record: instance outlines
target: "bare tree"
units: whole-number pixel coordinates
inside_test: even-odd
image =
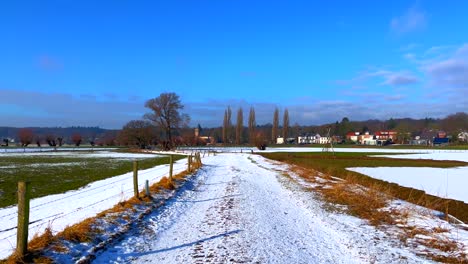
[[[276,143],[276,140],[278,136],[279,118],[279,109],[277,108],[275,108],[273,119],[272,136],[272,138],[271,139],[273,144]]]
[[[184,107],[180,100],[179,96],[174,93],[162,93],[157,97],[149,100],[145,102],[145,107],[153,111],[144,115],[144,118],[151,121],[165,133],[166,144],[163,146],[167,149],[171,149],[173,146],[173,141],[172,137],[173,133],[182,127],[187,125],[190,119],[188,115],[180,113],[180,112]]]
[[[285,143],[287,143],[287,139],[289,135],[289,114],[288,109],[285,109],[284,115],[283,118],[283,138]]]
[[[41,147],[42,136],[41,135],[37,135],[34,137],[34,141],[38,147]]]
[[[231,118],[232,114],[230,106],[228,106],[228,107],[225,111],[224,115],[222,131],[222,137],[223,143],[231,143],[232,139],[232,125]]]
[[[227,142],[227,117],[228,119],[227,114],[228,116],[227,111],[228,110],[225,110],[224,115],[222,129],[222,140],[225,145]]]
[[[76,134],[73,134],[71,140],[72,138],[72,140],[76,147],[80,146],[81,142],[82,142],[82,138],[80,134],[78,133],[74,133]]]
[[[256,147],[260,150],[265,150],[267,146],[267,138],[263,132],[261,131],[257,132],[256,133],[254,143]]]
[[[228,106],[227,111],[227,132],[226,130],[227,141],[230,143],[232,143],[232,120],[231,122],[232,112],[230,106]]]
[[[243,112],[242,108],[239,108],[237,114],[236,132],[236,144],[239,145],[242,143],[242,139],[243,121]]]
[[[250,108],[248,124],[249,132],[249,140],[250,144],[254,144],[255,140],[255,132],[256,124],[255,115],[255,111],[254,107],[252,107]]]
[[[47,144],[51,147],[56,147],[57,143],[54,135],[50,134],[49,134],[45,137]]]
[[[59,137],[61,136],[57,137],[57,142],[59,147],[60,145],[60,148],[63,144],[63,137]]]
[[[22,128],[24,129],[20,129],[18,133],[18,137],[20,141],[22,147],[26,147],[33,142],[34,136],[33,132],[31,129],[27,128]]]
[[[119,138],[122,143],[128,145],[136,145],[140,148],[144,149],[148,145],[151,143],[155,136],[155,129],[150,122],[142,120],[132,120],[127,123],[122,129],[119,135]]]

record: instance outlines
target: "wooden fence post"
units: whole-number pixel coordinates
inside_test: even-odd
[[[149,184],[149,180],[146,180],[145,185],[145,192],[147,197],[151,196],[150,195]]]
[[[139,198],[138,187],[138,161],[134,161],[133,164],[133,176],[134,194],[135,198]]]
[[[191,171],[191,165],[192,157],[190,154],[188,157],[188,169],[187,169],[190,174]]]
[[[171,182],[173,179],[173,156],[171,153],[170,158],[169,173],[169,178]]]
[[[27,253],[28,235],[29,216],[30,202],[29,200],[30,186],[29,182],[18,182],[18,213],[17,236],[17,243],[16,252],[18,257],[22,259]]]

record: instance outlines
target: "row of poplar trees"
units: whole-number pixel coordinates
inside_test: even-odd
[[[238,145],[244,143],[244,132],[243,109],[240,107],[237,111],[237,118],[236,122],[235,131],[232,122],[232,111],[229,105],[224,113],[224,116],[222,128],[222,139],[223,143],[228,144],[233,144],[233,143]],[[255,110],[252,106],[249,111],[247,132],[248,140],[249,144],[255,144],[255,142],[258,138],[265,137],[261,131],[257,131],[256,119],[255,114]],[[279,124],[279,109],[276,107],[273,116],[273,120],[271,138],[270,142],[274,144],[279,136],[280,129]],[[283,116],[282,137],[286,140],[289,134],[289,114],[288,109],[285,109]],[[233,135],[235,135],[235,139],[233,141]]]

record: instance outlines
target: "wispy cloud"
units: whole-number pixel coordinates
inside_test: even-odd
[[[385,76],[386,80],[382,83],[384,84],[394,86],[400,86],[414,84],[418,82],[419,82],[418,78],[409,73],[405,72],[401,72],[397,73],[392,73]]]
[[[394,71],[383,69],[375,69],[371,71],[365,71],[360,73],[355,77],[349,80],[341,80],[335,81],[336,84],[343,85],[348,85],[355,86],[366,82],[373,79],[380,79],[379,85],[385,85],[397,87],[398,86],[403,86],[418,83],[419,79],[409,71]]]
[[[404,34],[412,32],[423,29],[427,26],[427,17],[426,13],[415,6],[411,7],[405,13],[400,16],[392,18],[390,23],[390,27],[392,31],[398,34]]]
[[[463,89],[465,92],[468,87],[468,44],[463,44],[453,51],[435,55],[435,58],[430,58],[422,64],[421,68],[428,78],[431,85],[435,86],[439,86],[442,88],[448,88],[460,90]]]

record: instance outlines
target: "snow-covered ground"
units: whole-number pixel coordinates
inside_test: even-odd
[[[245,154],[222,154],[203,159],[204,166],[184,189],[176,196],[144,219],[139,227],[128,233],[114,245],[97,256],[95,263],[282,263],[428,263],[428,260],[418,256],[396,239],[390,239],[386,233],[369,225],[363,220],[350,216],[326,211],[313,192],[307,191],[298,183],[290,180],[282,174],[285,166],[272,163],[260,156]]]
[[[463,151],[457,150],[459,151],[448,150],[442,151],[444,150],[434,150],[431,152],[421,153],[417,154],[389,155],[379,155],[379,157],[397,158],[404,159],[423,159],[444,160],[454,160],[468,162],[468,151]]]
[[[36,234],[44,232],[45,228],[49,227],[55,232],[63,230],[67,225],[71,225],[79,222],[89,217],[93,217],[98,213],[112,207],[121,201],[125,201],[133,196],[133,173],[128,173],[122,175],[95,182],[77,190],[67,192],[62,194],[52,195],[31,200],[30,205],[30,219],[29,240]],[[17,206],[13,206],[0,209],[0,259],[4,258],[11,254],[16,246]],[[168,165],[161,165],[153,168],[139,171],[139,189],[142,190],[147,179],[152,184],[159,181],[163,176],[167,176],[169,171]],[[174,173],[176,174],[186,169],[186,159],[177,161],[174,165]],[[120,156],[120,153],[110,153],[111,157]],[[144,154],[130,154],[134,158]],[[124,153],[128,157],[128,153]]]
[[[382,147],[380,148],[334,148],[334,152],[354,152],[361,153],[365,152],[374,153],[419,153],[416,155],[422,154],[445,153],[455,153],[453,154],[463,153],[468,154],[468,150],[461,150],[439,149],[402,149]],[[283,148],[279,147],[277,148],[268,148],[262,152],[256,149],[253,151],[261,153],[264,152],[322,152],[324,148],[304,147],[287,147]]]
[[[30,157],[43,156],[66,157],[93,158],[105,158],[128,159],[145,158],[160,157],[160,155],[147,153],[139,153],[117,152],[109,150],[100,150],[102,149],[91,151],[84,151],[83,152],[81,148],[80,151],[59,151],[55,152],[53,151],[31,152],[12,152],[0,153],[0,157]]]
[[[0,147],[0,153],[30,153],[43,152],[64,151],[97,151],[110,150],[114,150],[117,148],[100,148],[82,147],[78,148],[68,147],[59,147],[55,149],[51,147],[40,147],[42,148],[37,147],[17,148],[2,147],[1,149]]]
[[[468,204],[468,192],[465,187],[468,185],[468,167],[446,168],[407,167],[379,167],[375,168],[358,167],[347,169],[364,174],[374,178],[396,183],[406,187],[410,187],[424,191],[430,194],[445,198],[450,198],[462,201]],[[454,160],[468,162],[468,152],[462,151],[447,151],[435,150],[430,153],[394,155],[378,155],[381,157],[411,159]]]
[[[466,187],[468,184],[468,167],[446,168],[407,167],[379,167],[373,168],[359,167],[357,168],[347,168],[349,170],[361,173],[369,176],[375,178],[399,184],[400,186],[410,187],[421,190],[433,195],[445,198],[449,198],[459,200],[468,203],[468,192]]]

